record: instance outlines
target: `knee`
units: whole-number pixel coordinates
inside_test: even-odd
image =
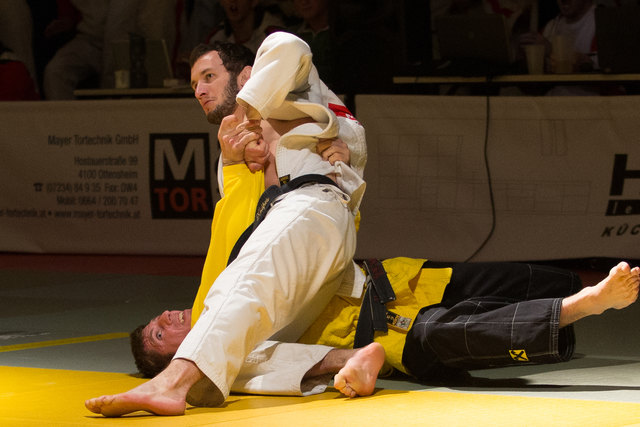
[[[409,373],[417,378],[425,380],[434,378],[439,376],[438,372],[442,372],[445,368],[438,350],[439,347],[440,335],[437,328],[431,327],[434,325],[423,323],[419,323],[418,325],[414,325],[407,335],[403,351],[402,362]]]

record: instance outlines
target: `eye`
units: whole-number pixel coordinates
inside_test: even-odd
[[[159,340],[163,339],[162,338],[162,331],[158,331],[156,334],[156,338]]]

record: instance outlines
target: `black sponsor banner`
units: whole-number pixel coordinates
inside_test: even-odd
[[[211,182],[211,166],[209,160],[209,135],[205,133],[154,133],[149,135],[149,184],[152,219],[196,219],[211,218],[213,209]]]

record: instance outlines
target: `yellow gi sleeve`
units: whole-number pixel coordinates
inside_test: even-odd
[[[191,326],[193,326],[204,309],[204,302],[209,290],[218,276],[226,266],[229,255],[237,240],[244,231],[254,220],[257,202],[265,188],[263,171],[252,173],[243,163],[224,167],[224,191],[225,195],[216,205],[212,222],[210,243],[202,272],[201,281],[192,309]]]

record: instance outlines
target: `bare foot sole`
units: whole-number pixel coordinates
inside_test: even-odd
[[[626,262],[621,262],[611,269],[608,276],[600,282],[594,288],[596,298],[604,311],[609,308],[621,309],[628,306],[637,300],[640,281],[640,269],[635,266],[632,270]]]
[[[116,417],[138,411],[144,411],[159,415],[180,415],[184,414],[186,404],[184,400],[177,399],[173,397],[167,397],[160,394],[150,393],[143,389],[140,390],[144,385],[139,388],[135,388],[126,392],[114,395],[107,395],[87,400],[85,403],[86,408],[92,412],[103,415],[107,417]]]
[[[385,353],[382,345],[374,342],[358,350],[353,357],[350,358],[345,365],[334,377],[334,387],[348,397],[363,396],[367,396],[373,393],[378,374],[384,362]]]

